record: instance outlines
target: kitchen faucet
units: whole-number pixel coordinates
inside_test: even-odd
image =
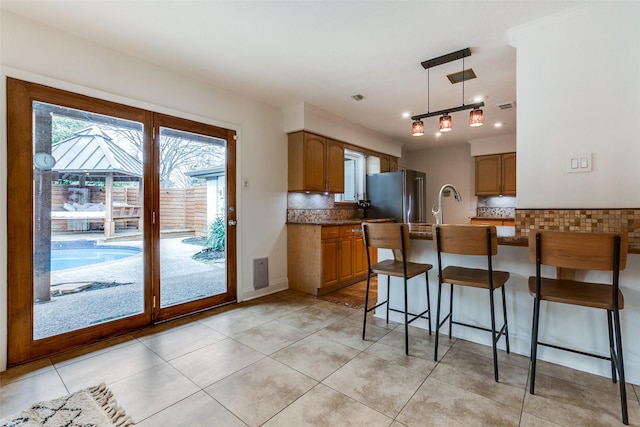
[[[435,204],[432,208],[432,213],[434,216],[437,224],[444,224],[442,209],[442,199],[444,191],[448,188],[452,190],[454,194],[455,202],[461,202],[462,198],[456,187],[451,184],[446,184],[441,187],[439,192],[438,199],[438,208],[439,209],[435,210]]]

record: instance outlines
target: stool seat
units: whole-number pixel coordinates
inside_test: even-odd
[[[376,274],[382,274],[397,277],[404,277],[404,263],[401,261],[387,259],[371,266],[371,271]],[[411,278],[431,270],[433,265],[410,262],[406,262],[407,277]]]
[[[487,270],[454,266],[447,266],[442,273],[442,278],[443,282],[459,285],[475,287],[488,289],[490,285],[489,283]],[[499,271],[492,271],[493,281],[493,288],[496,289],[501,287],[506,283],[510,276],[509,272]]]
[[[605,284],[582,282],[570,280],[561,280],[557,279],[541,278],[541,290],[540,300],[569,304],[601,309],[613,310],[613,302],[611,285]],[[536,277],[530,277],[528,281],[529,294],[535,298],[536,294]],[[619,309],[624,309],[624,298],[622,292],[618,289],[618,301]]]

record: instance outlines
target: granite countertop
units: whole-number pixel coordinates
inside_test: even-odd
[[[286,224],[313,225],[330,226],[349,225],[360,224],[363,222],[395,222],[395,218],[361,218],[359,219],[355,218],[350,219],[313,219],[302,221],[290,221]]]
[[[513,226],[496,226],[497,237],[499,245],[528,247],[528,234],[522,233]],[[422,239],[431,240],[433,239],[432,224],[421,224],[413,223],[409,225],[410,237],[414,239]],[[640,254],[640,239],[634,238],[629,238],[629,253]]]
[[[515,220],[515,217],[511,216],[474,216],[476,217],[471,217],[471,219],[482,220]]]

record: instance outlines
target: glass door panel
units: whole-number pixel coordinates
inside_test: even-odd
[[[34,122],[32,154],[33,160],[33,340],[38,340],[123,318],[144,313],[143,222],[143,171],[142,162],[143,123],[136,122],[46,103],[34,101],[32,105]]]
[[[158,178],[160,183],[159,197],[160,245],[160,309],[227,294],[227,238],[226,234],[227,188],[226,172],[227,156],[227,141],[221,138],[160,126]]]

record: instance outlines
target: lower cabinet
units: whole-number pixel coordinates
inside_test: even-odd
[[[367,256],[360,224],[333,226],[329,226],[298,224],[288,224],[288,279],[290,288],[316,295],[321,295],[351,284],[366,278],[367,270]],[[373,263],[377,258],[377,252],[371,251]]]

